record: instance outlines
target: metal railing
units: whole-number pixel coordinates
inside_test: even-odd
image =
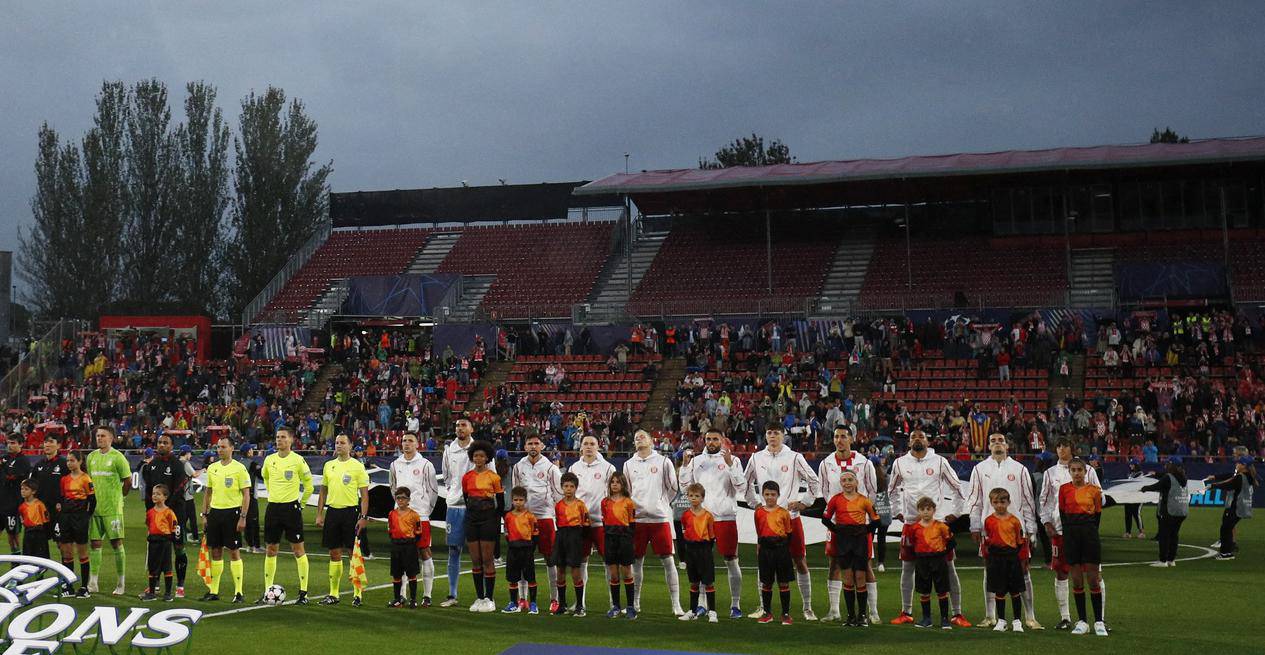
[[[89,322],[76,319],[61,319],[43,335],[23,352],[19,361],[0,381],[0,407],[7,409],[25,406],[25,396],[29,389],[38,387],[58,373],[61,367],[62,342],[66,340],[74,340],[80,332],[87,330],[90,326]],[[76,378],[82,374],[82,368],[76,365],[75,370]]]
[[[250,325],[258,316],[263,309],[281,290],[292,276],[303,267],[315,252],[328,238],[332,230],[332,222],[326,217],[313,234],[290,258],[271,280],[243,310],[242,319],[243,325]]]
[[[343,304],[350,292],[350,283],[348,278],[333,280],[331,287],[324,292],[314,305],[308,309],[300,324],[311,329],[323,329],[333,315],[340,313]]]

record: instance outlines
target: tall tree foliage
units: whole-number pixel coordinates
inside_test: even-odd
[[[231,311],[240,311],[270,280],[295,250],[309,239],[327,214],[328,178],[332,171],[332,162],[315,169],[311,158],[317,146],[317,124],[306,114],[303,104],[296,99],[287,103],[282,89],[270,87],[261,95],[251,94],[242,101],[238,135],[234,142],[237,165],[234,172],[235,198],[230,213],[232,235],[227,250],[226,263],[234,278]]]
[[[778,139],[773,139],[766,147],[764,138],[754,133],[749,137],[742,137],[723,147],[716,152],[713,160],[699,159],[699,169],[720,169],[741,166],[760,166],[778,164],[795,163],[788,146]]]
[[[127,194],[127,211],[122,250],[124,269],[122,299],[154,302],[177,301],[174,281],[191,253],[177,239],[180,222],[186,219],[178,203],[178,191],[182,185],[178,141],[170,126],[171,118],[166,85],[156,79],[138,82],[129,96],[131,108],[128,123],[125,155]]]
[[[177,297],[190,301],[202,300],[200,304],[208,309],[219,308],[224,298],[221,291],[222,263],[225,252],[223,236],[225,215],[228,205],[228,147],[231,139],[230,130],[215,102],[217,93],[214,87],[203,82],[193,82],[186,85],[185,122],[176,129],[181,172],[178,207],[185,219],[177,223],[177,240],[190,254],[173,278]]]
[[[84,268],[95,263],[78,256],[84,236],[81,165],[78,148],[72,145],[62,146],[57,132],[44,123],[38,134],[38,152],[35,164],[37,187],[31,202],[34,224],[30,230],[20,232],[18,275],[29,287],[31,300],[38,309],[49,315],[66,316],[80,316],[83,307],[90,302],[87,297],[88,287],[80,280]]]

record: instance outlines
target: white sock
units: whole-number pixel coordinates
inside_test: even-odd
[[[1024,606],[1025,620],[1035,621],[1035,612],[1032,580],[1029,571],[1024,572],[1025,589],[1021,596]]]
[[[679,614],[681,609],[679,582],[679,575],[674,557],[670,555],[661,559],[664,569],[665,580],[674,612]]]
[[[635,589],[634,598],[634,607],[639,609],[640,605],[641,592],[643,587],[644,567],[644,558],[635,558],[632,568]]]
[[[1061,620],[1070,621],[1069,592],[1069,580],[1056,580],[1054,584],[1055,588],[1055,595]]]
[[[900,583],[902,598],[902,612],[906,614],[912,614],[914,586],[914,566],[913,562],[907,561],[901,561],[901,579]]]
[[[739,564],[739,560],[736,557],[725,561],[728,572],[729,585],[731,596],[731,607],[736,608],[741,608],[742,584],[742,572]]]
[[[1100,575],[1100,579],[1099,583],[1100,587],[1100,593],[1102,609],[1102,615],[1104,623],[1106,619],[1106,610],[1107,604],[1106,599],[1107,597],[1105,581],[1101,576],[1101,569],[1099,569]]]
[[[877,582],[866,582],[868,612],[872,615],[878,615],[878,605]]]
[[[995,595],[988,591],[987,569],[983,574],[983,582],[985,617],[988,621],[993,621],[997,618],[996,614]]]
[[[430,558],[426,558],[421,564],[422,579],[423,593],[423,597],[431,597],[435,574],[434,560]]]
[[[953,616],[962,614],[961,603],[961,593],[960,580],[956,571],[955,562],[948,561],[949,583],[950,591],[949,593]]]
[[[828,580],[827,585],[829,605],[829,615],[838,615],[840,612],[840,600],[843,584],[841,580]]]
[[[806,572],[800,573],[796,571],[796,579],[801,595],[803,603],[803,609],[810,612],[812,608],[811,595],[812,597],[811,578],[811,572]]]
[[[551,565],[546,567],[546,573],[549,590],[549,597],[551,602],[557,600],[557,590],[556,586],[557,580],[557,567]],[[582,563],[582,576],[584,576],[587,590],[587,558]]]

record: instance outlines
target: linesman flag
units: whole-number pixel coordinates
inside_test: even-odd
[[[350,569],[349,578],[355,590],[355,596],[362,597],[365,589],[368,585],[365,562],[361,549],[359,534],[357,533],[352,553],[350,559]]]
[[[197,569],[197,573],[209,589],[212,581],[211,562],[210,553],[205,536],[201,542],[198,556]]]

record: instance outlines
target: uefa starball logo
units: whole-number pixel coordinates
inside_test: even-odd
[[[36,603],[47,593],[79,581],[76,573],[58,562],[34,556],[0,555],[0,566],[7,564],[13,567],[0,574],[0,624],[5,624],[3,655],[17,655],[58,652],[67,643],[78,652],[82,645],[93,651],[96,644],[104,644],[112,653],[120,642],[127,641],[128,648],[140,651],[168,649],[188,641],[192,634],[192,627],[204,614],[196,609],[172,609],[151,613],[149,609],[138,607],[128,608],[125,614],[118,607],[95,606],[81,622],[75,608],[59,602]]]

